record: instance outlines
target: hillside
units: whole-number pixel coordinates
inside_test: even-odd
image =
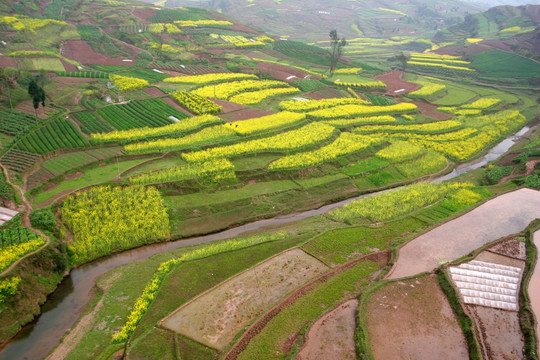
[[[392,360],[405,350],[407,358],[481,358],[481,351],[501,352],[501,359],[536,351],[533,317],[520,280],[530,277],[535,256],[531,233],[538,229],[540,190],[539,91],[540,63],[523,56],[537,44],[537,31],[521,32],[536,20],[519,9],[498,9],[509,25],[521,26],[483,39],[458,39],[451,43],[434,43],[434,29],[460,20],[466,8],[437,2],[403,1],[391,9],[392,1],[364,1],[371,7],[360,10],[360,2],[338,2],[332,11],[316,9],[322,2],[307,6],[305,18],[292,1],[250,1],[251,20],[233,18],[234,9],[171,8],[172,0],[151,4],[118,0],[9,0],[0,9],[0,359],[183,359],[362,358],[376,352]],[[482,272],[511,275],[503,279],[514,286],[507,294],[505,307],[481,308],[458,295],[446,266],[464,267],[481,250]],[[505,336],[506,349],[481,332],[471,331],[483,320],[462,311],[466,307],[509,322],[510,331],[489,327],[498,336]],[[340,25],[339,36],[351,35],[340,56],[334,54],[327,30]],[[422,339],[409,347],[405,339],[419,333],[429,336],[429,354]],[[394,282],[383,279],[406,273],[416,277]],[[259,26],[269,19],[274,30],[268,33]],[[488,296],[503,296],[496,286]],[[528,37],[520,48],[513,42]],[[487,250],[489,242],[501,242]]]
[[[381,1],[370,0],[360,1],[337,0],[331,2],[320,0],[283,1],[263,0],[250,1],[247,6],[244,0],[201,1],[187,0],[169,0],[164,3],[169,7],[182,6],[204,6],[220,11],[227,15],[237,19],[246,24],[273,34],[311,41],[325,39],[331,29],[336,29],[348,38],[363,36],[397,36],[407,34],[417,34],[422,35],[458,22],[462,20],[465,14],[480,11],[482,7],[457,1],[438,1],[409,0],[397,2],[385,0]],[[319,26],[324,23],[324,27]]]

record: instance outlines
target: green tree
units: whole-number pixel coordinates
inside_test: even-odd
[[[333,29],[335,30],[330,31],[329,35],[331,40],[331,49],[332,49],[330,57],[330,73],[333,74],[337,66],[339,59],[343,52],[343,48],[347,45],[347,41],[344,37],[340,39],[338,38],[337,30]]]
[[[35,117],[37,122],[37,110],[39,106],[40,102],[44,107],[45,105],[45,93],[42,87],[37,83],[36,79],[32,79],[29,84],[28,91],[28,93],[32,99],[35,112]]]

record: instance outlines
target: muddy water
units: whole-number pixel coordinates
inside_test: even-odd
[[[485,203],[471,211],[432,230],[416,238],[400,249],[399,256],[394,268],[389,277],[395,279],[409,276],[436,269],[441,263],[455,260],[486,244],[502,237],[517,233],[526,228],[530,222],[540,217],[540,191],[523,188],[512,192],[501,195]]]
[[[247,231],[259,229],[268,226],[285,224],[325,213],[331,210],[342,206],[361,197],[356,197],[325,206],[318,209],[257,221],[214,234],[147,246],[127,251],[101,259],[73,270],[69,276],[65,278],[58,288],[48,299],[42,307],[42,314],[33,322],[22,329],[0,352],[0,360],[25,359],[31,360],[43,358],[58,344],[61,338],[75,323],[81,314],[81,310],[90,298],[90,292],[94,285],[96,278],[108,271],[122,265],[147,258],[155,254],[186,246],[205,243],[233,237]],[[511,147],[517,139],[522,136],[528,131],[530,127],[524,127],[520,132],[502,142],[489,151],[486,156],[468,164],[463,164],[455,171],[435,181],[442,181],[451,179],[466,172],[477,168],[497,158]]]
[[[530,298],[532,310],[535,316],[536,320],[536,333],[540,334],[540,285],[540,265],[538,259],[529,283],[528,289],[528,293]],[[537,249],[540,249],[540,229],[534,233],[534,243]]]

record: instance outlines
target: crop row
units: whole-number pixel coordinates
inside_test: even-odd
[[[417,105],[410,103],[399,103],[394,105],[384,106],[351,105],[342,105],[326,109],[312,111],[307,114],[309,118],[324,120],[329,119],[358,117],[375,115],[398,114],[402,114],[417,111]]]
[[[19,245],[28,241],[36,239],[39,236],[25,227],[16,227],[10,229],[0,230],[0,248],[10,246]]]
[[[213,115],[202,115],[202,116],[187,118],[169,125],[151,128],[149,127],[136,128],[125,130],[109,132],[104,134],[100,133],[92,134],[91,139],[97,142],[102,143],[112,142],[121,143],[144,140],[165,136],[170,137],[174,136],[179,137],[208,126],[223,123],[224,121]]]
[[[62,71],[64,72],[58,72],[57,71],[56,76],[70,77],[89,78],[96,78],[107,79],[109,78],[109,74],[102,72],[84,71],[68,72]]]
[[[285,151],[289,152],[298,151],[321,142],[331,137],[335,132],[335,128],[325,124],[317,123],[311,123],[301,128],[269,137],[260,139],[252,140],[236,144],[208,149],[189,153],[183,153],[181,157],[190,162],[201,162],[219,158],[227,158],[235,156],[260,152],[277,151]]]
[[[57,118],[38,128],[21,138],[16,147],[21,150],[41,154],[45,154],[60,149],[71,149],[89,146],[88,142],[69,120],[61,118]]]
[[[81,192],[64,200],[60,210],[62,219],[73,234],[73,242],[68,246],[73,253],[74,264],[80,264],[111,253],[116,251],[154,242],[169,237],[169,220],[166,208],[158,191],[154,188],[134,187],[94,187],[87,191]]]
[[[173,22],[181,27],[223,27],[227,28],[232,26],[233,24],[232,23],[228,21],[216,20],[177,20]]]
[[[229,98],[229,101],[245,105],[250,105],[259,103],[270,97],[300,93],[300,90],[294,87],[285,87],[283,88],[273,88],[254,91],[240,93]]]
[[[351,154],[367,148],[375,144],[383,142],[382,138],[362,136],[353,134],[347,132],[342,134],[332,143],[316,150],[289,155],[272,162],[269,166],[270,170],[296,169],[314,166],[322,163],[336,160],[339,157]]]
[[[100,119],[94,112],[90,111],[84,111],[72,115],[82,124],[81,129],[84,133],[88,134],[95,133],[104,133],[109,132],[115,130],[112,126],[106,122]]]
[[[417,178],[424,175],[432,174],[442,169],[446,166],[448,162],[446,158],[442,155],[436,152],[428,151],[423,155],[413,160],[404,162],[400,164],[396,164],[395,166],[399,172],[407,178],[412,179]]]
[[[130,101],[129,103],[121,105],[113,105],[98,109],[97,112],[102,118],[118,130],[124,130],[146,126],[153,127],[157,127],[167,125],[173,122],[168,116],[173,116],[178,119],[182,119],[189,116],[181,111],[175,109],[167,104],[161,99],[155,98],[151,99],[138,101]]]
[[[413,61],[409,61],[408,64],[411,65],[423,67],[430,67],[446,69],[450,70],[454,70],[462,72],[474,72],[475,70],[467,67],[459,66],[447,65],[443,63],[433,63],[427,62]]]
[[[126,72],[122,73],[122,75],[135,78],[146,80],[150,83],[154,83],[168,78],[170,77],[162,72],[156,71],[152,69],[136,69]],[[144,64],[145,67],[148,64]],[[135,66],[137,65],[132,65]]]
[[[196,133],[184,136],[180,138],[172,138],[149,141],[126,145],[124,149],[129,154],[142,154],[175,151],[189,149],[202,146],[210,145],[239,138],[236,132],[230,128],[222,125],[217,125],[206,128]]]
[[[372,221],[383,221],[405,215],[421,209],[428,205],[444,199],[451,195],[460,189],[472,187],[472,184],[464,183],[437,183],[429,182],[427,183],[420,183],[396,190],[386,192],[351,202],[343,207],[330,212],[329,216],[338,220],[345,221],[353,221],[363,219],[369,219]]]
[[[312,79],[296,79],[292,84],[300,89],[305,92],[311,92],[321,88],[326,87],[326,84],[325,84],[318,80]]]
[[[459,57],[453,59],[437,57],[432,57],[434,56],[429,57],[425,56],[427,54],[411,54],[411,60],[415,61],[426,62],[432,62],[450,64],[458,64],[467,65],[471,63],[469,61],[459,60]]]
[[[425,149],[418,145],[413,144],[409,142],[395,141],[389,146],[377,152],[376,156],[384,160],[392,162],[401,162],[409,160],[416,158],[425,153]]]
[[[175,167],[142,174],[134,177],[130,177],[129,180],[131,184],[140,185],[144,185],[160,183],[185,181],[194,179],[203,180],[207,178],[216,177],[219,181],[236,179],[234,171],[234,166],[228,159],[217,159],[201,163],[191,163]]]
[[[366,105],[370,103],[362,99],[356,98],[332,98],[330,99],[312,100],[304,101],[294,100],[290,100],[282,101],[279,105],[280,109],[288,111],[302,112],[306,112],[316,110],[324,109],[334,107],[341,105],[348,105],[352,104],[357,105]]]
[[[232,73],[210,73],[208,74],[187,76],[183,76],[171,77],[164,80],[164,82],[177,83],[205,84],[209,84],[230,81],[252,79],[257,79],[257,76],[252,74]]]
[[[192,91],[194,93],[200,96],[226,100],[235,95],[244,92],[257,90],[261,90],[269,88],[289,86],[286,82],[271,80],[244,80],[240,81],[236,81],[224,83],[202,87]]]
[[[15,136],[20,133],[24,133],[28,128],[36,124],[36,119],[32,116],[28,114],[21,112],[5,109],[7,110],[0,110],[0,119],[3,119],[0,122],[0,132],[10,135]]]
[[[207,114],[215,114],[221,112],[222,108],[221,106],[210,100],[196,94],[183,91],[177,91],[170,94],[176,100],[183,106],[191,112],[198,115]]]
[[[439,94],[445,91],[447,85],[434,83],[426,81],[415,81],[422,86],[421,88],[415,91],[409,93],[408,96],[413,97],[426,97],[433,96],[437,94]]]
[[[370,90],[371,89],[386,89],[386,86],[387,87],[385,83],[381,81],[368,81],[360,83],[343,82],[341,81],[336,80],[334,83],[341,86],[362,89]]]
[[[303,121],[305,118],[304,114],[289,112],[280,112],[280,113],[264,116],[262,117],[249,119],[232,123],[227,123],[225,126],[229,127],[240,135],[248,135],[263,131],[296,125]]]
[[[395,118],[389,115],[383,115],[379,116],[365,117],[361,117],[350,119],[342,119],[328,120],[323,122],[327,124],[333,126],[337,128],[346,128],[356,126],[364,125],[383,124],[393,124],[397,122]]]
[[[334,74],[357,74],[363,70],[362,68],[342,68],[340,69],[336,69],[334,72]]]
[[[6,165],[9,169],[15,172],[20,173],[24,171],[35,164],[39,157],[40,156],[33,153],[22,151],[12,148],[6,153],[2,156],[1,160],[2,164]]]
[[[353,131],[357,133],[367,134],[368,133],[377,133],[384,132],[391,133],[408,132],[418,134],[438,134],[458,130],[464,126],[461,122],[453,120],[449,120],[445,121],[441,121],[429,123],[405,125],[389,125],[371,126],[367,126],[356,128]]]
[[[45,242],[44,238],[38,237],[38,238],[24,242],[18,245],[14,245],[0,248],[0,273],[6,269],[23,256],[31,252],[40,248]]]
[[[110,79],[119,90],[124,91],[130,91],[138,89],[143,88],[149,85],[149,83],[147,80],[129,77],[118,75],[110,75]]]

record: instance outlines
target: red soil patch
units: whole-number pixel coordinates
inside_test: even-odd
[[[414,104],[417,105],[418,109],[423,115],[431,117],[440,120],[447,120],[452,118],[452,114],[443,113],[436,110],[438,106],[436,105],[418,101],[413,101]]]
[[[161,97],[166,95],[166,93],[156,87],[149,87],[142,90],[146,93],[154,97]]]
[[[317,100],[318,95],[318,99],[335,98],[342,98],[347,96],[339,90],[335,88],[331,87],[325,87],[327,88],[322,88],[313,92],[304,95],[309,96]]]
[[[98,79],[90,78],[83,78],[71,77],[55,76],[53,77],[55,81],[56,82],[65,85],[70,85],[82,83],[87,83],[94,82]]]
[[[231,121],[245,120],[264,116],[273,114],[272,112],[258,109],[250,108],[246,108],[241,110],[230,112],[221,116],[223,119]]]
[[[323,97],[313,92],[309,92],[311,93],[305,93],[303,97],[307,97],[317,100],[323,99]]]
[[[480,43],[470,44],[466,46],[449,46],[435,50],[434,53],[442,55],[462,56],[467,55],[472,55],[484,52],[492,49],[491,47],[484,45],[484,40]]]
[[[374,292],[368,300],[366,307],[366,322],[370,345],[374,359],[414,359],[418,360],[439,359],[453,359],[457,360],[469,358],[464,336],[446,297],[438,285],[434,276],[430,275],[417,279],[412,279],[405,282],[401,281],[392,283]]]
[[[85,174],[82,172],[76,172],[74,173],[69,174],[64,177],[65,180],[69,180],[77,178]]]
[[[333,310],[327,313],[317,320],[311,327],[308,332],[306,342],[296,358],[296,360],[333,360],[356,359],[355,348],[354,333],[356,326],[355,314],[358,304],[358,300],[352,299],[341,304]]]
[[[16,66],[16,65],[13,58],[5,56],[0,56],[0,67],[8,67],[15,68]]]
[[[309,74],[297,69],[282,65],[267,63],[259,63],[255,68],[265,72],[269,73],[277,79],[285,81],[293,81],[299,78],[306,78]],[[297,76],[294,78],[288,80],[286,79],[291,76]]]
[[[110,58],[102,54],[97,53],[90,47],[86,41],[80,40],[71,40],[66,42],[64,46],[63,55],[68,58],[75,60],[83,64],[91,64],[114,65],[130,67],[134,62],[125,62],[119,59]]]
[[[168,97],[162,99],[167,103],[167,104],[184,113],[190,116],[194,116],[188,110],[180,106],[177,102],[172,99]]]
[[[227,113],[241,110],[249,108],[247,106],[227,101],[214,99],[213,101],[217,104],[221,106],[222,106],[222,113],[226,114]]]
[[[61,62],[65,69],[65,71],[70,72],[74,72],[78,71],[78,68],[74,65],[62,59],[61,58]]]
[[[155,15],[156,11],[152,9],[146,8],[135,8],[132,12],[133,15],[138,18],[141,19],[141,23],[146,24],[151,24],[151,22],[146,19],[148,18]]]
[[[375,76],[375,78],[380,80],[386,83],[388,89],[385,95],[395,96],[409,92],[414,91],[420,88],[420,85],[402,80],[403,72],[398,70],[394,70],[389,72],[381,74]],[[396,91],[404,89],[406,90],[396,93]]]
[[[27,101],[20,102],[15,108],[15,110],[27,113],[33,115],[34,115],[34,108],[31,100],[27,100]],[[37,110],[37,114],[38,118],[47,118],[49,115],[46,114],[46,112],[54,112],[55,110],[46,106],[44,107],[40,104],[39,108]]]

